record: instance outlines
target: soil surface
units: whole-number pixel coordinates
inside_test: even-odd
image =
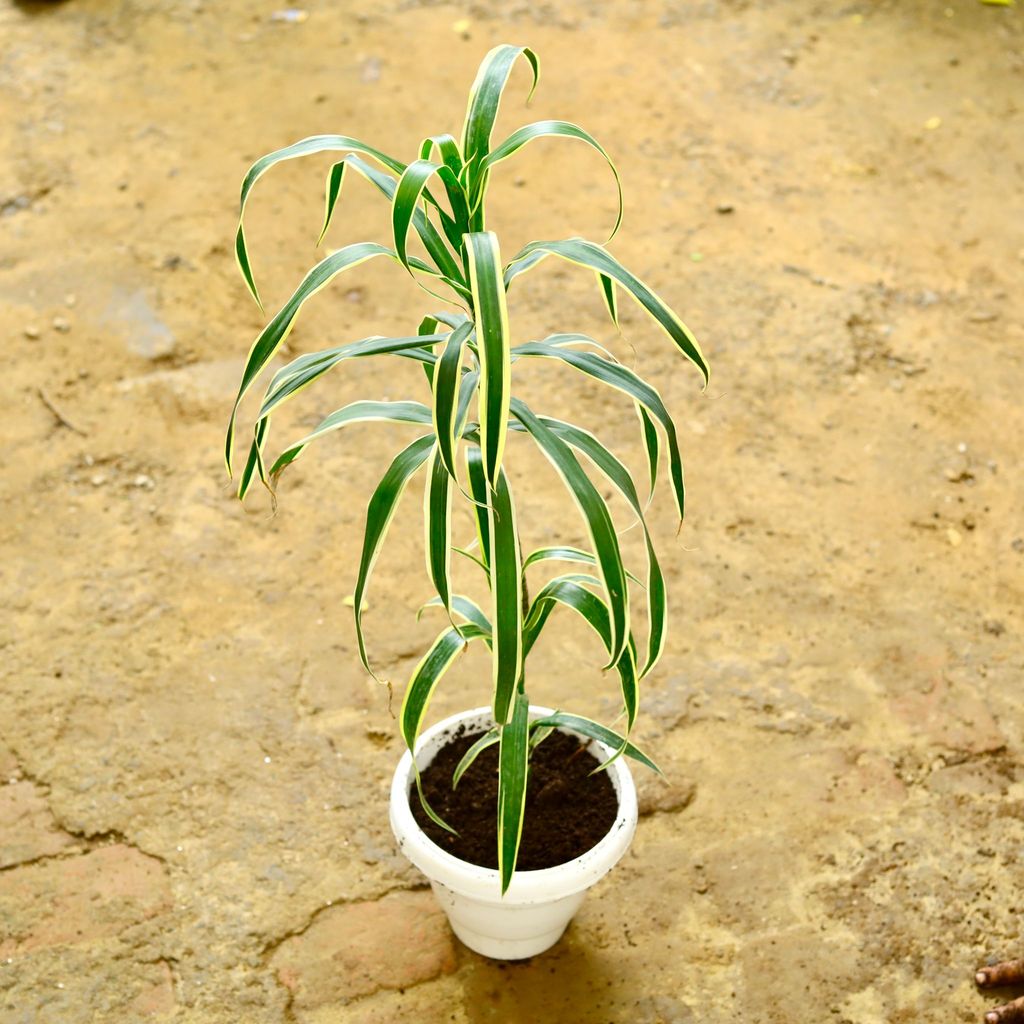
[[[1024,595],[1022,123],[1024,8],[958,0],[645,0],[557,3],[311,2],[302,13],[251,0],[0,0],[0,434],[0,902],[0,1018],[4,1023],[385,1024],[392,1021],[617,1024],[935,1024],[977,1020],[988,1000],[973,991],[972,968],[990,956],[1022,953],[1020,852],[1024,841]],[[264,322],[237,275],[232,252],[239,181],[255,157],[310,133],[352,133],[408,159],[428,134],[459,130],[468,87],[484,50],[506,39],[536,48],[544,76],[530,112],[518,68],[495,136],[536,118],[567,118],[592,130],[619,163],[628,205],[614,252],[679,309],[713,363],[709,390],[635,307],[623,305],[623,336],[610,331],[592,275],[546,263],[516,284],[509,313],[518,340],[574,329],[596,336],[657,385],[682,430],[689,510],[681,534],[664,493],[650,515],[672,596],[673,627],[663,662],[645,681],[636,739],[668,773],[666,785],[638,776],[644,815],[630,853],[590,896],[561,943],[534,962],[500,967],[455,944],[418,874],[398,855],[386,820],[389,779],[402,748],[385,690],[359,669],[347,598],[352,592],[367,496],[409,429],[361,427],[312,448],[282,479],[277,517],[262,491],[242,508],[224,480],[222,433],[246,349]],[[490,220],[508,254],[530,238],[604,237],[614,217],[614,190],[599,156],[574,142],[540,141],[494,171]],[[444,617],[415,611],[427,597],[418,484],[399,511],[369,594],[365,620],[376,670],[400,691]],[[314,260],[327,157],[277,166],[254,190],[248,227],[255,272],[271,314]],[[291,355],[374,334],[404,334],[436,305],[395,268],[368,264],[318,294],[289,339]],[[557,612],[528,665],[531,700],[612,722],[618,692],[584,623]],[[637,419],[630,405],[577,374],[544,365],[515,372],[533,408],[590,426],[641,472]],[[423,374],[385,360],[356,361],[274,419],[273,451],[354,398],[423,398]],[[514,437],[507,450],[526,545],[583,542],[581,527],[551,470]],[[347,184],[327,245],[388,236],[388,207],[356,180]],[[482,651],[469,650],[437,689],[431,717],[488,703],[491,672]],[[624,534],[634,568],[644,565],[638,530]]]
[[[607,835],[618,814],[618,802],[614,788],[606,772],[593,773],[600,763],[576,737],[555,731],[534,750],[530,759],[523,828],[517,866],[521,870],[537,870],[557,866],[582,855]],[[453,773],[470,747],[486,733],[482,731],[457,735],[441,749],[421,775],[423,794],[430,807],[458,834],[454,835],[429,818],[413,788],[409,799],[415,820],[435,843],[453,855],[474,864],[493,869],[498,867],[497,845],[498,748],[495,744],[481,752],[462,776],[455,790],[452,786]]]

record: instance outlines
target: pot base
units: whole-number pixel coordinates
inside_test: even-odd
[[[441,883],[432,880],[431,885],[439,904],[445,911],[455,935],[468,947],[481,955],[500,960],[526,959],[543,953],[559,940],[585,897],[585,891],[557,900],[512,906],[461,897]]]

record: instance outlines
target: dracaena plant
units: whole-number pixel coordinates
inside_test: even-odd
[[[344,246],[316,264],[255,340],[249,353],[227,432],[226,459],[231,472],[236,418],[241,401],[285,341],[306,301],[339,275],[373,258],[392,260],[451,309],[426,315],[415,334],[400,338],[370,337],[298,357],[273,375],[259,409],[237,493],[242,498],[257,477],[273,491],[280,474],[315,440],[352,424],[379,421],[412,424],[418,436],[391,461],[369,501],[353,601],[359,658],[372,675],[362,627],[363,599],[397,505],[414,475],[423,470],[426,565],[436,595],[426,604],[443,610],[449,619],[413,672],[406,688],[399,721],[402,738],[412,750],[434,689],[465,646],[478,640],[491,651],[494,727],[466,754],[452,784],[486,746],[499,744],[498,858],[503,893],[512,879],[521,835],[530,754],[553,727],[568,729],[656,768],[628,739],[638,712],[639,682],[657,663],[664,647],[667,621],[666,585],[644,516],[647,503],[628,469],[593,433],[533,409],[512,393],[513,365],[519,361],[543,359],[575,370],[622,394],[636,408],[647,467],[646,487],[653,495],[663,448],[678,514],[684,511],[683,473],[675,425],[657,390],[588,336],[570,332],[513,345],[506,297],[515,280],[551,257],[595,272],[602,298],[616,328],[619,292],[630,295],[708,382],[708,366],[692,333],[654,291],[618,262],[603,245],[579,238],[531,242],[505,263],[495,234],[486,229],[486,200],[491,170],[530,142],[549,136],[577,140],[597,151],[610,168],[619,197],[613,237],[622,218],[622,195],[618,174],[604,149],[586,130],[562,120],[528,123],[494,147],[491,134],[502,93],[519,57],[529,65],[535,89],[540,66],[529,48],[501,44],[486,55],[472,86],[461,139],[443,133],[425,138],[416,159],[406,164],[350,136],[312,136],[257,160],[244,177],[235,252],[243,276],[256,302],[260,302],[244,232],[244,211],[254,184],[277,162],[329,151],[344,153],[327,174],[324,239],[347,176],[353,172],[368,180],[390,202],[393,246],[364,242]],[[575,611],[593,628],[621,685],[622,732],[563,711],[530,723],[524,664],[557,606]],[[361,399],[339,408],[270,463],[266,455],[272,414],[301,391],[346,360],[386,355],[419,362],[430,390],[427,402]],[[549,547],[522,554],[512,485],[502,457],[510,430],[531,438],[554,467],[586,526],[591,548]],[[595,471],[614,488],[642,529],[647,573],[642,583],[626,569],[609,506],[589,475]],[[467,556],[481,572],[490,595],[487,610],[452,587],[452,552]],[[464,502],[476,521],[477,553],[452,543],[453,501]],[[638,645],[631,627],[630,581],[641,585],[647,605],[646,642]],[[527,598],[526,574],[556,562],[575,564],[575,571],[556,575]],[[411,234],[419,238],[425,259],[408,252]],[[449,828],[424,802],[424,810],[442,826]]]

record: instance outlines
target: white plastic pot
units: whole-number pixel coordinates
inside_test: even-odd
[[[419,828],[410,809],[409,794],[415,783],[411,753],[405,752],[396,770],[390,793],[390,821],[400,848],[407,858],[426,875],[458,938],[474,951],[495,959],[522,959],[539,954],[555,944],[582,903],[587,890],[599,880],[622,858],[634,835],[638,817],[636,791],[626,760],[620,757],[607,771],[618,798],[618,814],[610,830],[599,843],[576,859],[549,869],[516,872],[504,897],[500,896],[500,872],[460,860],[439,847]],[[490,708],[479,708],[449,717],[426,731],[417,745],[416,762],[422,772],[461,724],[473,732],[493,726]],[[614,752],[594,740],[588,747],[602,762]],[[530,706],[531,720],[551,714],[551,709]]]

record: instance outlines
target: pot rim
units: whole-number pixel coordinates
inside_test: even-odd
[[[423,832],[413,816],[409,801],[413,778],[412,755],[407,749],[398,763],[392,782],[390,800],[391,825],[403,854],[429,878],[460,894],[501,905],[544,902],[569,896],[589,888],[615,865],[625,852],[634,835],[638,816],[636,790],[625,757],[618,758],[607,770],[618,798],[618,809],[615,821],[601,840],[577,858],[550,868],[515,872],[505,896],[500,897],[500,871],[463,861],[439,847]],[[423,733],[416,746],[416,761],[421,770],[426,767],[456,727],[480,718],[482,725],[492,722],[492,708],[486,706],[463,711],[442,720]],[[587,747],[603,762],[615,751],[593,739]],[[530,705],[530,720],[554,713],[551,708]]]

